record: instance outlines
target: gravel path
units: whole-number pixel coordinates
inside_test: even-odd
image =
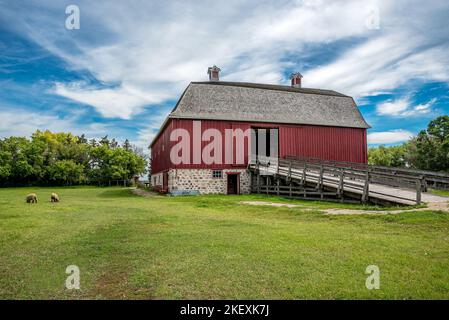
[[[422,208],[401,210],[402,209],[394,210],[371,210],[349,209],[318,209],[318,210],[330,215],[360,215],[364,214],[369,215],[374,215],[397,214],[406,212],[425,211],[440,211],[449,212],[449,202],[428,202],[426,208]],[[297,207],[303,207],[300,205],[296,205],[284,203],[278,203],[259,201],[242,201],[241,204],[248,205],[263,206],[284,207],[292,208]]]
[[[425,211],[440,211],[449,212],[449,208],[448,203],[442,202],[428,202],[426,208],[422,208],[402,210],[401,209],[397,210],[361,210],[339,209],[329,209],[323,210],[326,214],[335,215],[356,215],[365,214],[372,215],[393,214],[397,214],[406,212]]]
[[[154,192],[152,192],[137,188],[136,188],[132,190],[133,193],[140,196],[147,197],[159,197],[160,195],[158,193]]]
[[[258,201],[241,201],[240,203],[242,204],[260,206],[265,206],[284,207],[292,208],[301,206],[297,205],[282,203],[277,203]]]

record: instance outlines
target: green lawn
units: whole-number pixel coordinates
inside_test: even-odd
[[[429,189],[429,192],[437,195],[442,196],[449,197],[449,190],[441,190],[433,189]]]
[[[429,211],[379,216],[327,216],[318,210],[333,207],[361,207],[331,203],[284,200],[279,198],[260,196],[229,196],[163,197],[145,198],[133,195],[128,188],[78,188],[0,189],[0,298],[27,299],[115,298],[170,299],[338,299],[358,298],[363,299],[393,299],[428,298],[449,299],[449,214]],[[68,265],[77,265],[81,271],[81,290],[67,290],[64,285],[66,277],[65,270]],[[365,270],[368,265],[379,265],[381,286],[379,290],[367,290],[365,286]],[[240,205],[241,200],[268,200],[300,204],[295,208]],[[31,205],[24,202],[25,195],[32,191],[39,195],[39,204]],[[50,193],[55,191],[60,194],[62,202],[55,204],[49,203]]]

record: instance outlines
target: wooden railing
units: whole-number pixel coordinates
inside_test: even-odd
[[[427,191],[427,187],[431,187],[437,189],[442,189],[449,190],[449,174],[447,173],[413,169],[409,168],[405,168],[381,166],[350,162],[326,160],[315,158],[291,156],[286,156],[285,159],[291,159],[297,161],[306,161],[309,163],[320,163],[343,168],[365,171],[368,170],[374,173],[385,173],[384,180],[389,176],[391,181],[395,178],[416,179],[420,179],[422,182],[423,191]]]
[[[367,202],[370,197],[387,200],[392,202],[421,203],[421,193],[426,189],[426,176],[410,170],[402,171],[392,170],[397,168],[378,167],[355,163],[330,161],[324,161],[317,159],[289,157],[284,159],[268,158],[250,162],[249,166],[258,173],[255,192],[290,196],[299,195],[305,196],[310,195],[318,195],[322,198],[326,196],[334,196],[338,198],[343,198],[343,193],[351,193],[359,195],[362,202]],[[279,178],[276,185],[261,184],[260,175],[266,175],[273,174],[284,178],[288,185],[284,186],[279,185]],[[406,192],[409,196],[405,197],[396,192],[394,188],[402,188],[416,192]],[[389,187],[391,188],[369,188],[372,184]],[[295,181],[297,185],[292,187],[291,181]]]

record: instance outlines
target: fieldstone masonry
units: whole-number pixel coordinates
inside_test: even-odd
[[[227,173],[231,173],[240,172],[240,194],[250,194],[250,173],[245,169],[223,169],[223,173],[222,178],[212,178],[212,169],[170,169],[168,176],[168,185],[169,191],[178,190],[191,190],[189,191],[197,190],[202,194],[227,194]]]

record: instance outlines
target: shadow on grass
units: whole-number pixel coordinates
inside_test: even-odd
[[[122,188],[124,189],[108,189],[98,194],[98,197],[105,198],[118,198],[134,196],[134,195],[131,190],[132,189],[126,188]]]

